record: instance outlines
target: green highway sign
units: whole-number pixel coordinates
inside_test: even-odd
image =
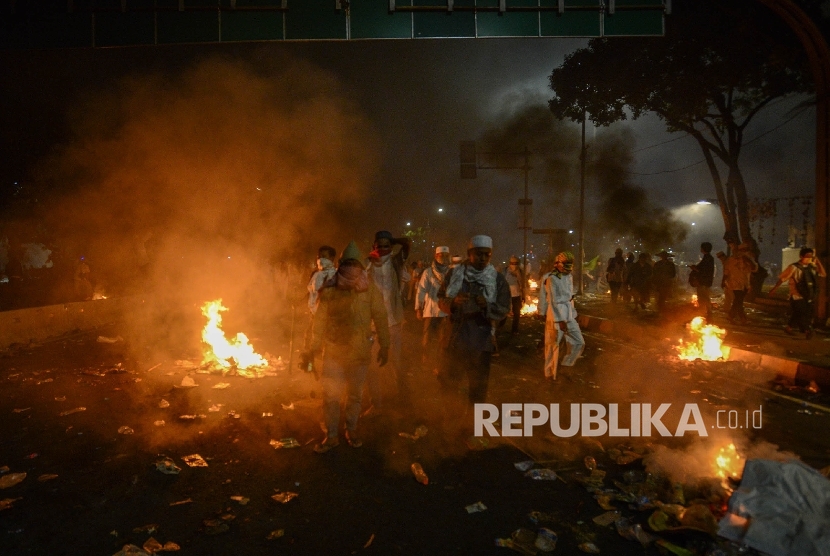
[[[116,46],[254,41],[283,41],[444,38],[658,36],[664,35],[664,15],[670,11],[670,0],[65,0],[46,2],[11,0],[0,6],[0,48],[112,47]]]

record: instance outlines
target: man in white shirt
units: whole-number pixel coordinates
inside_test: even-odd
[[[538,306],[538,314],[546,318],[545,335],[545,356],[544,373],[547,380],[555,380],[557,375],[559,352],[559,345],[564,336],[569,346],[569,351],[562,361],[562,366],[573,366],[584,349],[585,343],[582,333],[576,320],[577,314],[573,301],[574,293],[572,272],[574,257],[572,253],[565,251],[556,256],[553,270],[543,276]]]
[[[434,259],[431,265],[423,271],[418,284],[415,301],[416,315],[419,320],[423,320],[422,353],[422,364],[427,365],[437,370],[435,363],[438,350],[438,337],[442,321],[449,315],[440,309],[437,294],[449,269],[449,248],[445,246],[440,246],[435,249]]]

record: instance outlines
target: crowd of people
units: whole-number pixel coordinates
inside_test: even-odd
[[[466,258],[451,256],[448,246],[437,246],[431,264],[405,264],[411,247],[408,238],[395,238],[389,231],[376,232],[371,252],[365,258],[354,241],[345,248],[335,266],[334,249],[325,245],[318,250],[317,268],[308,282],[308,301],[311,318],[300,366],[309,371],[320,359],[326,436],[314,449],[322,454],[340,445],[341,411],[345,420],[344,440],[354,448],[362,446],[358,423],[362,416],[382,414],[393,404],[406,407],[411,401],[411,391],[402,355],[404,312],[412,309],[421,323],[421,370],[433,370],[443,399],[442,407],[468,413],[473,405],[486,401],[492,357],[499,355],[496,334],[512,312],[511,335],[518,332],[520,311],[525,297],[526,278],[518,257],[510,257],[510,264],[501,272],[492,264],[493,238],[478,234],[469,240]],[[546,322],[544,376],[555,381],[560,357],[559,345],[564,339],[570,348],[560,364],[573,366],[586,345],[576,320],[572,272],[574,256],[565,251],[555,258],[552,270],[542,275],[538,317]],[[395,399],[387,399],[383,381],[394,381]],[[470,435],[466,442],[472,448],[482,440]],[[369,400],[365,410],[363,406],[364,396]]]
[[[713,315],[712,290],[716,273],[715,256],[722,266],[720,287],[724,294],[723,308],[730,324],[746,324],[748,320],[744,306],[745,297],[759,284],[753,278],[762,272],[749,244],[727,241],[729,254],[721,251],[712,257],[713,245],[709,242],[703,242],[700,246],[700,258],[697,263],[689,265],[688,285],[694,288],[700,312],[711,322]],[[656,298],[656,308],[659,313],[663,311],[677,284],[678,271],[670,253],[663,251],[657,254],[659,260],[655,262],[650,254],[643,252],[636,258],[630,251],[624,259],[622,249],[618,248],[607,263],[605,275],[609,287],[612,305],[632,302],[635,308],[645,309],[650,303],[653,294]],[[809,339],[813,334],[814,302],[818,294],[818,278],[826,276],[825,270],[811,247],[805,247],[800,250],[799,260],[785,268],[768,294],[772,294],[783,282],[788,282],[788,298],[791,308],[790,319],[784,330],[789,334],[795,334],[796,328]]]

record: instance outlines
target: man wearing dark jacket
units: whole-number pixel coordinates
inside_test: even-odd
[[[511,307],[511,295],[510,288],[503,274],[498,272],[490,263],[493,242],[489,236],[479,235],[471,239],[468,246],[468,261],[449,271],[438,294],[440,309],[451,316],[444,321],[443,343],[445,357],[439,373],[439,380],[445,393],[451,396],[457,393],[461,378],[465,373],[468,381],[468,398],[470,406],[486,401],[492,355],[495,348],[496,325],[507,315]]]
[[[715,269],[714,258],[711,254],[712,246],[711,242],[703,242],[700,247],[702,257],[699,263],[690,266],[693,272],[697,272],[697,282],[696,291],[699,309],[705,310],[707,322],[710,322],[712,318],[712,304],[710,296],[710,290],[713,283]]]
[[[309,358],[319,353],[323,356],[322,373],[323,407],[326,435],[323,442],[313,449],[318,453],[324,453],[339,445],[338,431],[339,427],[341,399],[346,392],[345,418],[346,424],[346,440],[354,449],[363,445],[357,434],[363,388],[371,356],[373,323],[379,346],[377,361],[381,367],[386,364],[389,354],[390,339],[386,310],[381,292],[367,277],[357,246],[352,241],[344,251],[337,272],[319,291],[319,305],[313,317],[312,336]]]

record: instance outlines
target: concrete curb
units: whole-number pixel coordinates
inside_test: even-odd
[[[0,349],[4,349],[15,343],[24,343],[37,342],[78,330],[89,330],[119,320],[126,310],[135,301],[129,298],[117,298],[80,302],[0,312]]]
[[[769,355],[729,346],[727,361],[741,361],[751,366],[755,366],[775,372],[779,376],[800,383],[808,383],[812,381],[823,387],[830,387],[830,369],[818,366],[799,360]],[[614,321],[609,319],[580,314],[578,318],[579,325],[583,330],[599,332],[609,335],[614,334]]]

